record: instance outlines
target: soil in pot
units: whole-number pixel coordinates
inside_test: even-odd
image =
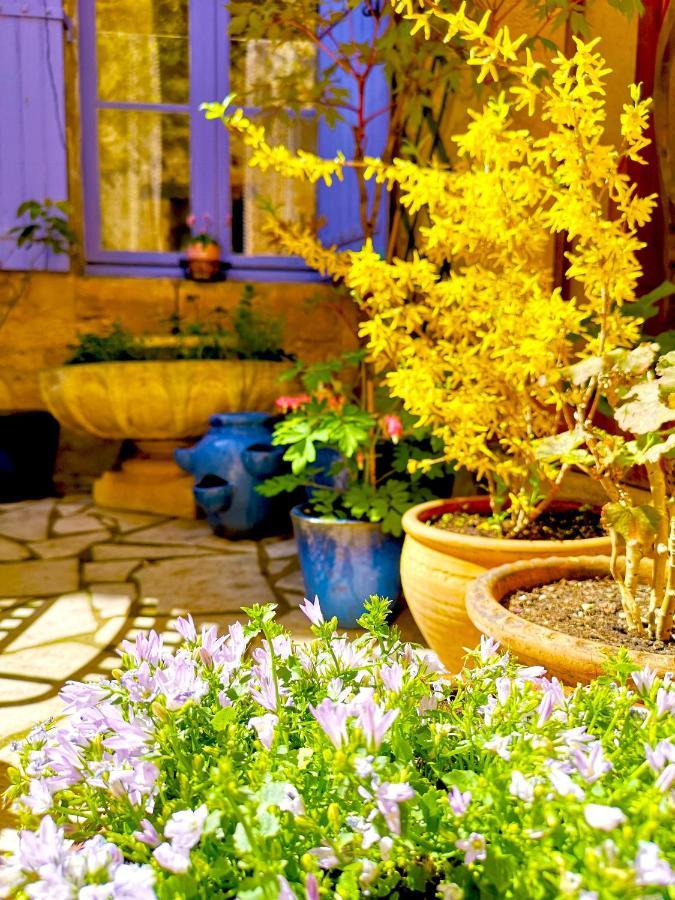
[[[449,670],[455,672],[461,668],[466,648],[474,648],[481,636],[469,619],[465,606],[466,591],[470,584],[487,569],[520,560],[547,557],[569,557],[581,555],[608,555],[611,550],[609,537],[602,531],[598,510],[569,501],[557,501],[542,519],[540,537],[522,533],[519,539],[506,538],[485,532],[480,526],[488,523],[491,510],[488,496],[428,502],[412,508],[403,515],[403,525],[406,535],[402,556],[401,571],[404,593],[414,618],[428,644],[437,652]],[[435,527],[433,523],[442,520],[447,527]]]
[[[601,537],[605,534],[598,510],[586,505],[578,508],[561,506],[544,512],[532,523],[516,535],[509,536],[516,540],[532,540],[561,541]],[[458,534],[497,538],[502,537],[498,524],[494,522],[486,515],[469,509],[460,509],[427,519],[427,525]]]
[[[675,641],[655,641],[627,632],[618,586],[611,577],[601,576],[587,579],[563,579],[527,589],[515,591],[505,597],[502,604],[513,613],[528,621],[548,627],[572,636],[601,641],[608,645],[646,652],[675,654]],[[638,589],[638,597],[644,608],[649,590],[645,584]]]

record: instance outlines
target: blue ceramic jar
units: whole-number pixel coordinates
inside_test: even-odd
[[[373,594],[389,598],[394,609],[401,597],[400,558],[403,539],[384,534],[378,524],[353,520],[324,519],[305,514],[301,506],[296,506],[291,513],[306,596],[311,599],[318,596],[325,619],[337,616],[340,626],[353,629],[364,610],[363,601]]]
[[[179,466],[194,476],[196,482],[193,491],[197,504],[206,514],[208,520],[216,533],[233,538],[262,536],[282,530],[288,515],[276,500],[263,497],[255,490],[256,486],[280,470],[284,448],[272,446],[268,414],[259,412],[216,414],[210,418],[211,429],[193,448],[175,450],[175,459]]]

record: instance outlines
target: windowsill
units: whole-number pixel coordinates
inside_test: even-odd
[[[268,282],[289,283],[306,282],[315,283],[327,280],[314,270],[289,266],[288,268],[272,268],[268,266],[257,266],[252,263],[248,265],[236,265],[229,269],[224,280],[211,282],[194,282],[199,285],[210,284],[222,284],[228,281],[237,282]],[[149,264],[109,263],[87,263],[84,268],[84,275],[89,276],[144,278],[162,278],[178,280],[187,280],[181,266],[154,265]]]

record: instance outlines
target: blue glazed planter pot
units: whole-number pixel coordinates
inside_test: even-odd
[[[261,536],[283,530],[288,521],[287,516],[279,502],[261,496],[256,490],[257,485],[279,470],[284,448],[272,447],[268,414],[251,412],[213,415],[210,420],[211,429],[193,448],[175,450],[176,462],[195,477],[194,495],[198,506],[203,510],[216,533],[236,538]]]
[[[401,598],[400,561],[402,539],[383,534],[379,525],[361,521],[325,519],[308,515],[297,505],[291,513],[306,595],[310,599],[318,596],[325,619],[337,616],[341,628],[357,628],[357,620],[364,611],[364,600],[373,594],[389,598],[395,607]]]

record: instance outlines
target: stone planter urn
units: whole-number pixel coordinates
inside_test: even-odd
[[[138,453],[115,470],[104,473],[93,485],[94,501],[100,505],[191,518],[196,516],[192,477],[179,468],[172,455],[176,448],[191,444],[208,430],[210,416],[216,413],[247,411],[270,412],[280,391],[278,376],[289,368],[290,363],[252,360],[160,360],[80,364],[44,370],[40,374],[41,392],[47,408],[63,426],[101,438],[112,440],[132,439]]]

